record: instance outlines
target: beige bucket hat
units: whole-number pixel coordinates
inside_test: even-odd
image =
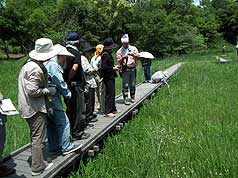
[[[56,56],[57,55],[74,56],[69,52],[68,52],[66,48],[58,44],[57,45],[53,45],[53,43],[51,39],[47,38],[41,38],[37,40],[36,39],[35,45],[35,49],[30,52],[29,54],[30,58],[34,59],[38,61],[43,61],[43,62],[48,60]]]

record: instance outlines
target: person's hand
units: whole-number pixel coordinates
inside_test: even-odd
[[[43,95],[49,95],[50,91],[49,92],[48,88],[44,88],[42,91]]]
[[[133,57],[137,57],[138,56],[134,53],[130,52],[127,54]]]
[[[123,55],[123,60],[127,59],[128,58],[128,54],[127,53],[124,57]]]
[[[54,87],[48,87],[49,93],[49,95],[54,96],[56,93],[56,88]]]
[[[91,71],[92,75],[93,74],[97,73],[97,70],[93,69]]]
[[[120,67],[119,65],[116,65],[112,68],[117,71],[118,71]]]

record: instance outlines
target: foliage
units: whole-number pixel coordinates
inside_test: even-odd
[[[138,0],[136,4],[125,0],[86,0],[48,0],[44,1],[40,0],[6,0],[5,7],[0,2],[0,30],[1,48],[7,53],[8,46],[21,46],[21,52],[27,53],[33,48],[35,39],[42,37],[48,37],[53,39],[54,43],[64,43],[64,37],[70,31],[76,31],[84,37],[88,41],[95,45],[110,35],[118,43],[120,43],[120,38],[123,33],[129,33],[132,43],[136,45],[142,50],[150,51],[157,55],[184,54],[212,46],[218,34],[223,34],[230,42],[235,43],[238,30],[237,22],[238,18],[237,10],[238,5],[237,1],[227,0],[215,0],[211,1],[207,0],[202,1],[202,6],[194,6],[191,0]]]

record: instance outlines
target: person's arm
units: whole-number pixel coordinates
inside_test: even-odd
[[[30,70],[24,77],[24,81],[26,89],[27,94],[32,97],[41,97],[41,96],[49,94],[49,90],[46,88],[42,88],[42,82],[44,82],[44,75],[40,67],[36,66]]]
[[[141,58],[140,57],[138,49],[135,47],[134,46],[132,52],[127,55],[130,55],[136,58],[137,59]]]
[[[119,63],[119,64],[123,64],[124,60],[126,60],[128,57],[128,55],[123,55],[122,51],[123,50],[119,49],[116,54],[117,59]]]
[[[70,81],[74,78],[77,73],[77,71],[79,67],[79,65],[78,64],[74,64],[72,68],[69,73],[69,77],[68,80]]]
[[[69,90],[67,85],[63,78],[63,75],[58,65],[57,64],[53,64],[51,67],[50,72],[51,80],[52,84],[56,85],[57,90],[66,98],[71,98],[71,94],[70,90]]]

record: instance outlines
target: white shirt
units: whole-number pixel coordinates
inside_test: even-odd
[[[97,86],[95,79],[95,77],[92,73],[93,70],[94,72],[94,69],[90,64],[88,60],[85,56],[82,55],[81,58],[82,67],[86,75],[86,81],[89,85],[90,88],[96,88]]]
[[[91,63],[90,63],[94,70],[95,69],[97,71],[99,67],[101,59],[101,56],[98,56],[96,59],[95,55],[91,60]]]

